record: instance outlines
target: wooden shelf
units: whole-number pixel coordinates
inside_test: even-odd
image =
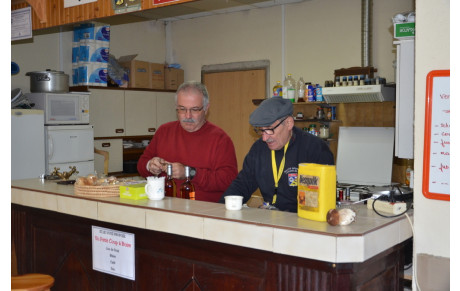
[[[74,92],[90,92],[89,88],[90,89],[114,90],[135,91],[144,91],[159,92],[163,92],[174,93],[177,91],[175,90],[163,89],[159,89],[139,88],[132,88],[112,87],[108,86],[104,87],[100,86],[71,86],[73,87],[69,87],[69,91]]]
[[[329,104],[325,101],[322,101],[318,102],[294,102],[293,105],[325,105]],[[267,99],[267,98],[265,99],[252,99],[252,101],[254,105],[258,105],[263,101]]]
[[[339,120],[334,120],[318,119],[298,119],[294,118],[294,121],[297,122],[320,122],[324,123],[337,122],[342,122]]]

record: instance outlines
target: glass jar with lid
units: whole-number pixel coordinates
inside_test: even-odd
[[[324,124],[323,123],[320,127],[320,132],[319,137],[325,139],[329,138],[330,134],[329,128],[328,125]]]

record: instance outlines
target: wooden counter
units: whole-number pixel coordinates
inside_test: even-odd
[[[140,200],[136,201],[114,198],[89,199],[73,195],[73,186],[59,185],[52,181],[30,180],[12,181],[12,234],[17,252],[19,273],[32,272],[48,273],[56,277],[55,290],[184,290],[194,285],[196,290],[214,290],[218,287],[227,290],[281,290],[377,290],[373,288],[385,286],[384,290],[402,290],[404,258],[403,250],[404,242],[412,236],[410,225],[405,216],[390,219],[380,217],[362,205],[356,207],[357,221],[349,226],[333,227],[324,222],[306,220],[292,213],[249,208],[244,208],[240,211],[228,211],[223,204],[167,198],[161,201]],[[135,234],[136,280],[133,281],[92,270],[91,226],[99,226]]]

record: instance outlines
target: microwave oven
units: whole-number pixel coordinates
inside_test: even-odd
[[[29,101],[34,104],[34,109],[40,109],[44,111],[44,117],[45,125],[74,124],[89,124],[89,93],[75,92],[68,93],[30,93],[26,94]]]

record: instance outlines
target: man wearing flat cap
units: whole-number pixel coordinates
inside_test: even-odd
[[[323,140],[294,126],[293,111],[293,106],[290,100],[279,97],[275,97],[264,100],[250,116],[249,122],[254,128],[255,132],[261,136],[253,145],[245,158],[243,166],[237,177],[221,197],[220,202],[224,203],[224,196],[235,195],[243,196],[243,204],[249,200],[253,192],[259,188],[265,201],[265,208],[276,209],[283,211],[297,212],[297,179],[299,163],[311,163],[333,165],[334,161],[333,155],[328,146]]]

